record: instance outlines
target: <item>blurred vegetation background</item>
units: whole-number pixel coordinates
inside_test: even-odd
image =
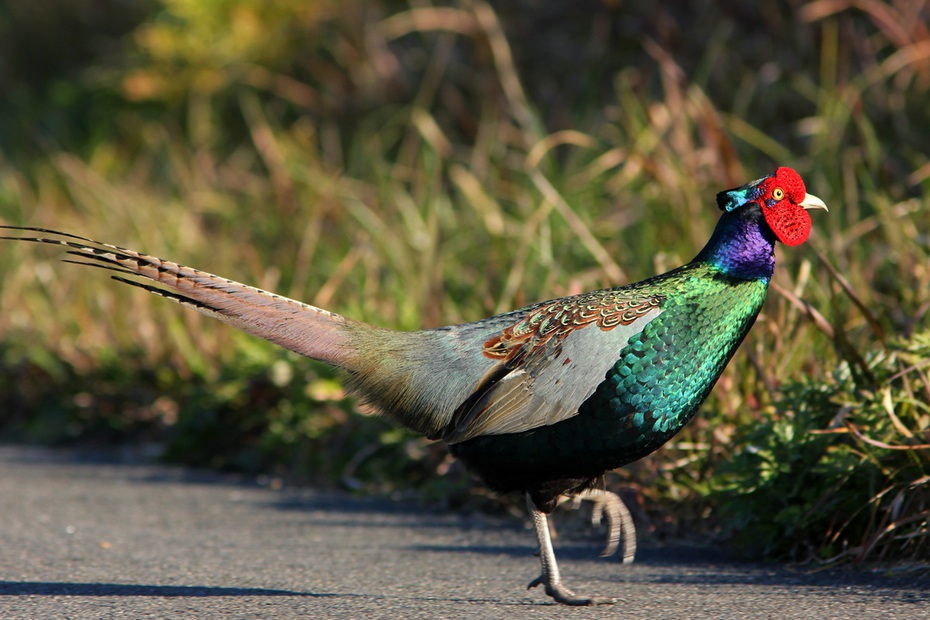
[[[779,267],[764,312],[697,419],[667,447],[608,479],[633,509],[642,534],[728,541],[748,555],[817,562],[864,561],[926,567],[930,550],[930,11],[923,0],[657,3],[639,0],[405,2],[398,0],[7,0],[0,16],[0,223],[57,228],[145,251],[385,326],[408,329],[474,320],[533,301],[641,279],[689,260],[705,242],[718,216],[713,194],[790,164],[832,211],[816,218],[812,241],[797,249],[778,248]],[[0,246],[0,431],[4,442],[135,446],[175,462],[280,476],[290,480],[417,496],[446,505],[486,505],[486,494],[439,446],[356,412],[333,371],[148,295],[59,262],[62,253],[4,242]]]

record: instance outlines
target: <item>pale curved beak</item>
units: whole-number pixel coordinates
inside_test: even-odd
[[[828,211],[826,204],[819,198],[807,192],[805,196],[799,206],[800,206],[807,210],[815,209]]]

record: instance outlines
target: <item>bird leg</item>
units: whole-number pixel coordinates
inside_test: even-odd
[[[528,588],[532,588],[541,584],[544,585],[546,593],[559,603],[577,606],[611,604],[616,603],[615,599],[603,597],[595,597],[587,598],[578,596],[562,584],[561,578],[551,540],[546,514],[539,510],[528,493],[527,496],[527,504],[534,523],[538,544],[542,571],[540,576],[529,583]]]
[[[629,511],[618,495],[610,491],[593,488],[582,491],[572,497],[577,501],[587,500],[592,502],[594,506],[592,521],[595,525],[599,525],[603,516],[607,516],[608,532],[608,542],[601,554],[602,558],[616,553],[621,536],[623,540],[623,564],[632,564],[636,551],[636,539],[635,526]]]

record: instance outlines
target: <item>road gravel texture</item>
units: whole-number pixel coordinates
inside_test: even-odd
[[[289,618],[450,618],[627,618],[930,619],[930,578],[926,572],[899,574],[848,570],[809,572],[784,566],[730,562],[709,551],[687,547],[643,545],[633,566],[597,557],[604,532],[593,530],[557,539],[556,548],[565,581],[579,591],[619,597],[621,601],[612,607],[567,608],[551,604],[540,589],[526,590],[526,584],[539,573],[529,519],[425,511],[416,505],[310,489],[277,489],[224,476],[156,465],[124,463],[51,450],[0,446],[0,619]]]

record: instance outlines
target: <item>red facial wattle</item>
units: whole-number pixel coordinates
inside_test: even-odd
[[[804,208],[794,204],[788,198],[771,207],[763,206],[762,210],[767,223],[775,234],[779,241],[789,246],[796,246],[806,241],[811,231],[812,223],[810,216]]]
[[[760,200],[763,214],[768,225],[781,243],[790,246],[795,246],[805,242],[811,233],[812,222],[804,201],[809,198],[803,181],[798,173],[787,167],[781,167],[764,183],[764,193]]]

